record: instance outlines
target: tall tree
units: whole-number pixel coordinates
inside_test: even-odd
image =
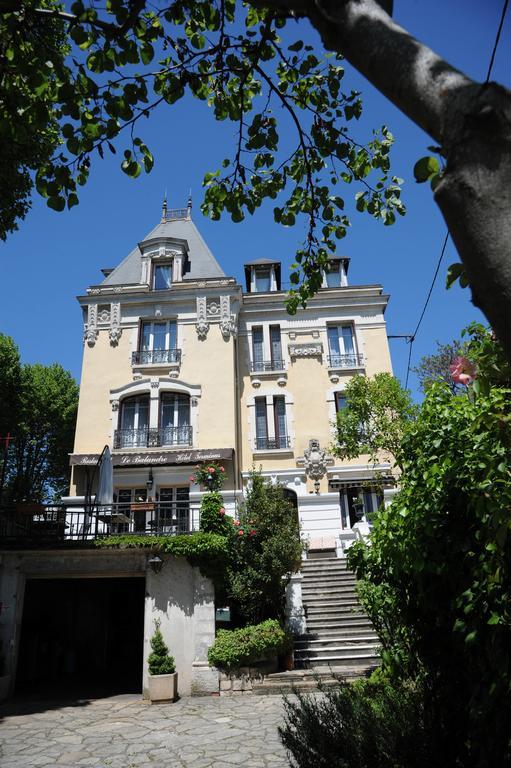
[[[21,393],[21,367],[19,351],[12,338],[0,333],[0,438],[5,438],[8,433],[14,433],[19,417]]]
[[[337,414],[335,428],[335,442],[333,448],[334,452],[343,459],[353,459],[363,454],[369,454],[372,461],[376,462],[384,458],[391,461],[398,455],[401,442],[406,429],[416,416],[417,410],[412,401],[409,391],[404,389],[396,378],[387,373],[380,373],[371,378],[364,376],[355,376],[348,383],[343,391],[345,406]]]
[[[69,455],[73,444],[78,398],[78,387],[71,374],[57,364],[46,366],[36,364],[22,366],[21,408],[13,446],[9,456],[7,482],[10,498],[17,501],[45,501],[57,498],[66,492],[69,479]]]
[[[389,174],[389,151],[393,138],[385,127],[364,147],[349,133],[347,123],[362,112],[358,94],[341,90],[343,70],[337,58],[322,62],[300,38],[285,46],[279,31],[290,20],[306,17],[318,31],[326,48],[343,56],[434,140],[446,167],[430,156],[416,166],[417,180],[432,180],[437,200],[464,266],[452,272],[471,285],[474,303],[485,313],[511,361],[511,212],[511,94],[496,83],[476,83],[453,67],[391,20],[392,0],[253,0],[249,7],[231,0],[174,0],[155,10],[144,0],[110,0],[105,8],[75,0],[69,14],[57,6],[51,11],[26,0],[1,0],[0,12],[15,29],[24,29],[28,19],[38,24],[50,17],[65,22],[73,57],[54,98],[55,114],[66,147],[38,172],[37,187],[53,209],[62,210],[78,203],[77,186],[87,182],[92,154],[115,150],[112,140],[127,127],[130,135],[121,168],[133,178],[153,167],[153,156],[133,127],[161,103],[176,103],[187,91],[213,108],[216,120],[233,120],[238,127],[232,159],[225,158],[223,169],[206,173],[203,211],[216,220],[226,211],[235,222],[285,191],[283,203],[273,209],[275,219],[288,227],[301,215],[308,219],[307,234],[290,279],[297,289],[287,304],[292,312],[319,287],[328,255],[348,226],[343,197],[330,191],[339,180],[357,183],[357,208],[390,223],[403,211],[398,180]],[[279,124],[284,114],[296,129],[296,147],[279,147]],[[17,38],[11,33],[3,57],[11,61],[16,55]],[[37,76],[44,83],[48,73],[36,65]],[[23,112],[26,98],[22,93],[16,106]]]

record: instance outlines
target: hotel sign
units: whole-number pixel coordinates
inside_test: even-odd
[[[176,465],[188,465],[208,461],[230,460],[233,456],[233,449],[206,449],[200,450],[165,451],[155,452],[127,453],[112,453],[112,463],[114,467],[153,466]],[[81,466],[92,466],[96,464],[101,454],[70,454],[70,465]]]

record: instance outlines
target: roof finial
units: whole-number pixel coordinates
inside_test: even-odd
[[[165,187],[165,190],[162,208],[162,219],[163,223],[166,219],[167,211],[167,190]]]
[[[187,207],[187,216],[190,220],[191,218],[192,204],[192,191],[190,187],[188,202]]]

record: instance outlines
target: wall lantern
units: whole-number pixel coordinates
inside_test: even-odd
[[[153,484],[154,480],[153,476],[152,467],[150,467],[149,472],[148,480],[146,481],[146,485],[148,496],[149,498],[153,489]]]
[[[314,483],[314,486],[315,492],[318,496],[320,493],[320,480],[318,479],[316,479]]]
[[[147,561],[147,565],[156,575],[161,571],[163,564],[162,558],[157,555],[152,555]]]

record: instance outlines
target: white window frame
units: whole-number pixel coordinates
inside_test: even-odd
[[[251,452],[255,455],[278,452],[280,455],[286,452],[293,452],[295,441],[294,404],[294,397],[288,392],[283,392],[282,389],[266,389],[262,393],[252,396],[247,399],[248,423],[249,428],[248,432]],[[280,449],[258,449],[255,447],[257,443],[256,418],[256,411],[255,402],[256,398],[266,398],[266,412],[267,434],[268,440],[275,440],[275,434],[274,411],[273,407],[274,397],[283,397],[285,403],[286,425],[287,435],[289,439],[289,448]]]
[[[161,325],[165,324],[166,327],[165,332],[165,350],[175,349],[179,349],[178,338],[178,326],[177,319],[169,319],[165,320],[161,319],[147,319],[141,318],[140,337],[139,350],[137,351],[154,351],[154,325]],[[143,350],[144,328],[145,325],[151,325],[150,338],[150,345],[148,350]],[[173,323],[175,327],[175,335],[176,343],[175,347],[170,347],[170,327]]]
[[[269,376],[278,374],[281,375],[286,371],[288,363],[285,349],[284,334],[282,323],[278,322],[257,322],[251,323],[248,327],[248,341],[250,360],[250,372],[252,377]],[[263,338],[263,362],[268,362],[272,361],[272,351],[270,327],[278,326],[280,330],[281,356],[282,367],[274,370],[264,370],[258,371],[254,370],[256,362],[254,358],[254,341],[253,330],[257,328],[262,328]]]

